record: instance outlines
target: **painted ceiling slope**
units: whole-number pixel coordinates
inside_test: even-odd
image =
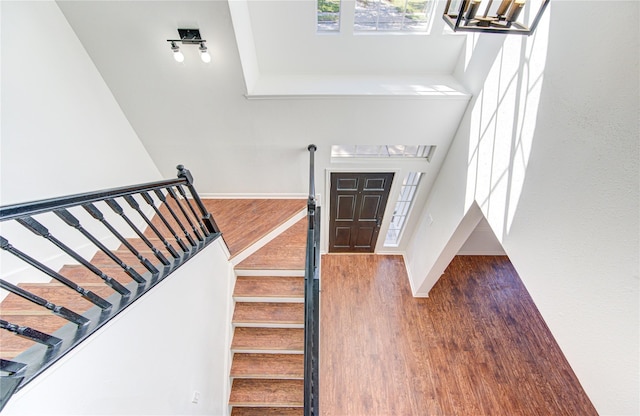
[[[138,1],[124,2],[102,1],[58,1],[57,3],[161,173],[168,178],[175,176],[175,165],[182,163],[194,173],[199,191],[205,194],[303,194],[307,192],[308,153],[305,149],[309,143],[317,143],[316,172],[321,173],[330,166],[329,148],[333,144],[425,144],[438,146],[434,158],[419,169],[427,172],[423,180],[425,193],[437,173],[470,97],[465,94],[447,96],[443,99],[397,96],[375,97],[363,96],[311,98],[307,97],[289,97],[285,99],[247,100],[243,71],[228,1]],[[201,63],[195,46],[184,45],[185,62],[174,62],[167,40],[176,36],[178,27],[198,27],[213,57],[211,64]],[[298,2],[282,1],[284,5]],[[322,176],[318,188],[323,188]],[[389,77],[399,76],[390,72]]]

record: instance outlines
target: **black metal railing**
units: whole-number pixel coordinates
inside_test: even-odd
[[[0,328],[35,343],[12,359],[0,359],[0,411],[13,393],[21,388],[52,364],[220,236],[220,230],[200,199],[193,185],[193,178],[188,170],[179,164],[177,179],[156,182],[0,207],[0,221],[3,227],[0,242],[4,260],[10,260],[24,269],[10,279],[0,278],[0,288],[29,302],[33,310],[41,309],[66,320],[67,324],[49,334],[37,329],[11,322],[11,314],[0,318]],[[92,304],[80,311],[56,304],[20,286],[34,281],[24,275],[55,280],[65,291],[72,291]],[[47,263],[61,255],[70,260],[64,263],[96,278],[113,291],[107,290],[108,296],[95,294],[105,292],[101,286],[74,283],[79,272],[71,273],[62,268]],[[95,253],[102,258],[98,262],[88,258]]]
[[[305,274],[305,317],[304,334],[305,338],[304,357],[304,416],[318,416],[319,386],[319,310],[320,306],[319,299],[320,283],[319,276],[320,254],[320,207],[316,205],[315,190],[314,157],[317,147],[312,144],[307,147],[310,153],[310,169],[308,207],[308,219]]]

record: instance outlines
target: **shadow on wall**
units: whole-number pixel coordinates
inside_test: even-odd
[[[427,276],[421,281],[413,281],[415,296],[426,296],[476,227],[482,217],[486,218],[501,245],[508,233],[521,196],[535,132],[544,71],[546,63],[550,16],[548,11],[543,16],[536,31],[532,36],[475,34],[467,36],[467,47],[461,60],[457,75],[474,96],[467,109],[425,208],[424,215],[408,251],[411,259],[411,269],[415,276]],[[429,220],[435,218],[434,226]]]
[[[478,204],[500,241],[509,232],[523,187],[534,137],[546,62],[548,42],[550,13],[546,13],[532,36],[504,36],[492,65],[487,67],[486,76],[475,74],[478,81],[482,80],[482,88],[476,93],[469,110],[470,114],[468,129],[469,145],[465,207],[469,208],[474,201]],[[465,74],[473,68],[476,59],[486,62],[485,45],[470,36],[468,42],[474,42],[471,59],[465,60]]]

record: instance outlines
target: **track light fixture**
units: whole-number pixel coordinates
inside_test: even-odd
[[[167,42],[170,42],[172,53],[173,51],[174,59],[178,62],[183,62],[185,58],[178,45],[178,43],[186,44],[199,45],[200,58],[205,63],[211,62],[211,57],[205,44],[206,40],[202,39],[200,35],[199,29],[178,29],[180,39],[168,39]]]

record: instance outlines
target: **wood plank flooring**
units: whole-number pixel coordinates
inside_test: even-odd
[[[276,228],[281,224],[294,216],[306,207],[306,200],[302,199],[206,199],[202,201],[212,215],[221,230],[232,257],[236,255]]]
[[[303,270],[305,266],[305,255],[307,218],[303,218],[281,234],[261,248],[252,255],[238,264],[235,270]]]
[[[324,255],[322,259],[320,375],[320,413],[325,415],[597,415],[507,257],[457,256],[432,291],[429,298],[412,298],[402,258],[398,256],[352,255]]]

